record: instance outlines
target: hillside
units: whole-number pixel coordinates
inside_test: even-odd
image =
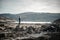
[[[32,21],[37,22],[35,21],[42,22],[46,22],[51,21],[51,22],[55,20],[60,18],[60,13],[54,13],[56,14],[52,13],[41,13],[29,12],[24,12],[26,13],[14,14],[0,14],[0,18],[2,16],[8,17],[14,19],[18,21],[18,16],[21,16],[21,21]]]
[[[0,17],[0,23],[3,22],[15,22],[16,20],[6,17]]]

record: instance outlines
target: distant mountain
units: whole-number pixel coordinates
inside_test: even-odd
[[[16,20],[9,18],[5,17],[1,17],[0,15],[0,23],[3,22],[15,22]]]
[[[0,14],[0,17],[6,17],[11,19],[15,19],[16,21],[17,16],[15,14],[11,14],[5,13],[4,14]]]
[[[39,13],[29,12],[25,12],[27,13],[17,14],[19,16],[20,15],[22,19],[20,20],[27,21],[46,21],[44,22],[49,21],[53,21],[60,18],[60,13],[54,13],[56,14],[52,13]]]
[[[26,13],[14,14],[0,14],[0,16],[3,16],[8,17],[14,19],[18,21],[18,16],[21,16],[21,21],[31,21],[38,22],[36,21],[41,22],[46,22],[51,21],[51,22],[57,19],[60,19],[60,13],[42,13],[30,12],[24,12]]]

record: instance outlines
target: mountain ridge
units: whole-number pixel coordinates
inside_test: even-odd
[[[25,13],[13,14],[6,14],[8,13],[4,14],[0,14],[0,16],[3,16],[8,17],[14,19],[18,21],[18,20],[19,15],[21,17],[21,21],[33,21],[38,22],[42,22],[46,21],[44,22],[49,21],[47,22],[52,21],[53,21],[57,19],[60,19],[60,13],[42,13],[30,12],[25,12]]]

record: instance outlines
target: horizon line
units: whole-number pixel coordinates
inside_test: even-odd
[[[6,12],[0,12],[0,14],[16,14],[27,13],[52,13],[50,14],[54,13],[55,14],[60,12],[53,13],[55,12],[18,12],[20,13],[16,12],[18,13]]]

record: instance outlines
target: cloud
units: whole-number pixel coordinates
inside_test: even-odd
[[[1,4],[0,9],[0,13],[3,12],[1,13],[6,12],[15,13],[28,12],[51,12],[56,13],[56,12],[60,13],[59,9],[60,11],[60,0],[0,0],[0,6]]]

